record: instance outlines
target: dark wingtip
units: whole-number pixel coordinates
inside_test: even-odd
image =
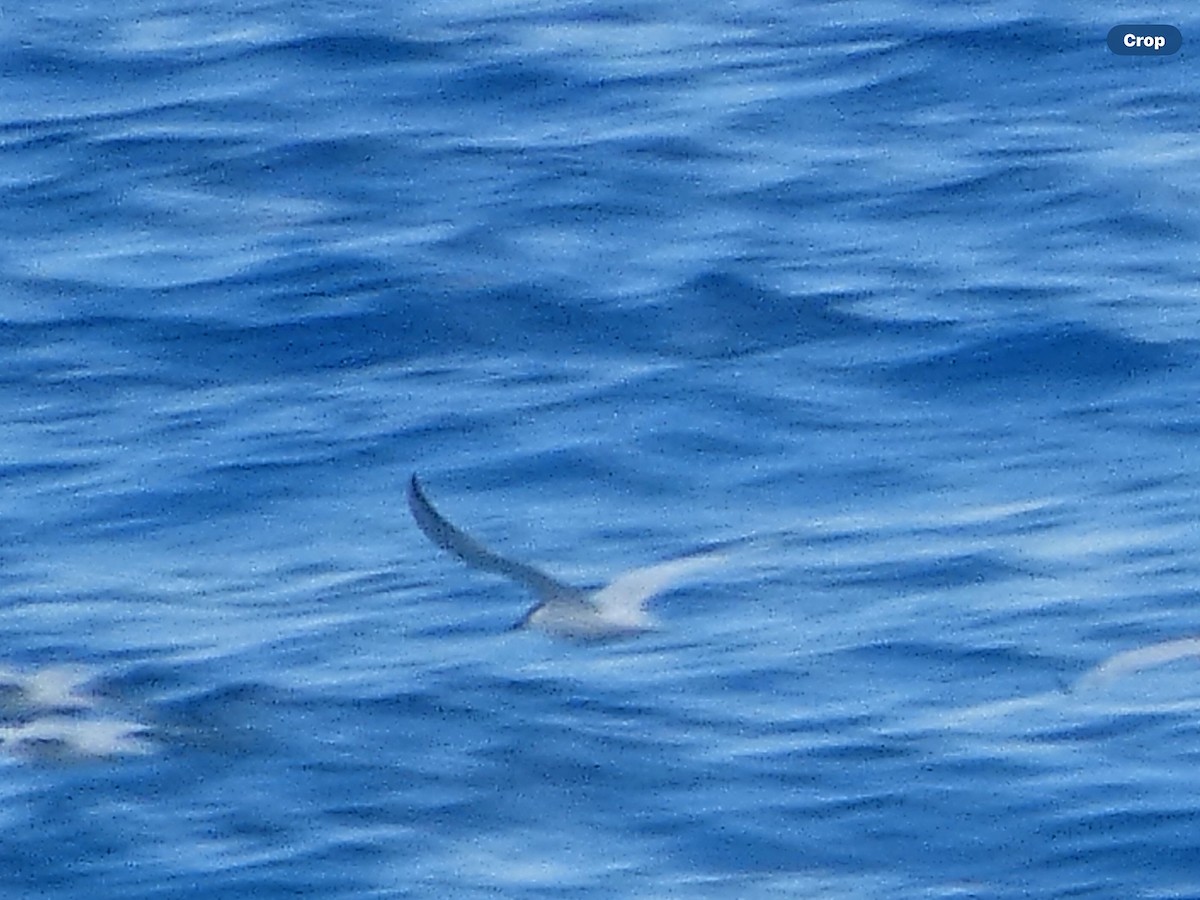
[[[527,611],[521,619],[515,622],[505,630],[512,632],[528,629],[530,625],[533,614],[541,608],[542,604],[539,603]]]
[[[422,487],[415,472],[411,476],[407,488],[407,497],[409,508],[416,519],[420,522],[421,510],[422,507],[428,506],[428,501],[425,497]]]

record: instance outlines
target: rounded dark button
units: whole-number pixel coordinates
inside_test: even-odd
[[[1168,55],[1177,52],[1182,44],[1182,35],[1178,28],[1170,25],[1117,25],[1110,30],[1107,37],[1108,46],[1113,53],[1121,55]]]

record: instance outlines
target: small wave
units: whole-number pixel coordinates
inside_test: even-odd
[[[1065,323],[1037,329],[991,336],[981,341],[891,366],[887,376],[888,382],[909,392],[939,396],[983,393],[989,396],[1016,398],[1093,394],[1170,367],[1176,359],[1174,348],[1079,324]]]

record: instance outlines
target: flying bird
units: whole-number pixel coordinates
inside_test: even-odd
[[[646,608],[647,601],[679,579],[722,562],[725,556],[719,551],[706,551],[626,572],[601,589],[590,591],[563,583],[535,567],[502,557],[450,523],[431,505],[415,473],[408,485],[408,503],[416,524],[431,542],[454,555],[472,567],[506,577],[531,591],[538,601],[513,628],[517,629],[534,627],[556,636],[582,640],[608,640],[632,636],[651,629],[654,623]]]

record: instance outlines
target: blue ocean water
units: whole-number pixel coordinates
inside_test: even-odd
[[[732,3],[701,11],[655,0],[381,5],[51,1],[0,15],[0,281],[2,544],[0,551],[0,897],[1200,897],[1200,663],[1184,658],[1097,683],[1078,679],[1114,654],[1200,635],[1200,291],[1195,9],[1057,4]],[[430,546],[408,517],[403,485],[416,470],[445,514],[494,547],[583,585],[725,540],[756,549],[657,600],[658,630],[629,641],[585,646],[509,629],[531,599]],[[1114,23],[1168,20],[1185,35],[1170,58],[1115,57],[1104,43]]]

